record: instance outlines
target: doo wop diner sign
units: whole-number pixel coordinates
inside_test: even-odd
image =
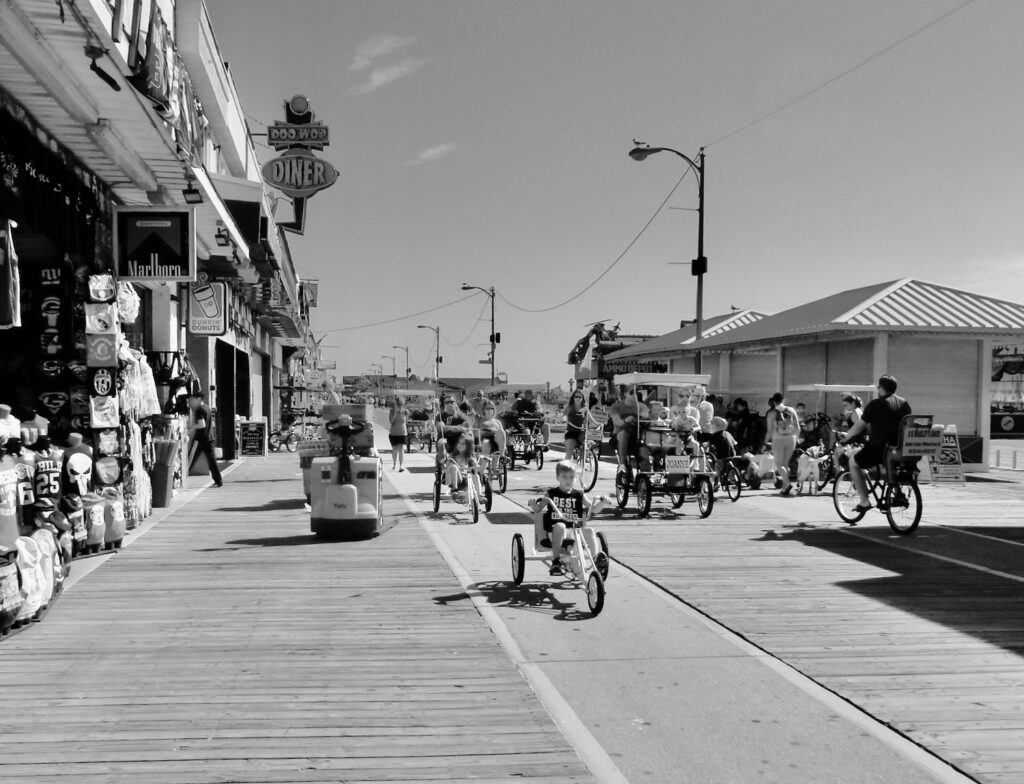
[[[267,184],[294,198],[308,197],[334,184],[340,174],[333,165],[317,157],[307,149],[292,149],[275,159],[268,161],[262,168],[262,173]]]

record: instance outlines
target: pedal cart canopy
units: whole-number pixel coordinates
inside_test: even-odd
[[[654,386],[674,387],[679,388],[688,387],[707,386],[710,382],[711,377],[707,374],[685,374],[651,373],[632,372],[624,374],[618,374],[614,376],[613,383],[617,385]]]

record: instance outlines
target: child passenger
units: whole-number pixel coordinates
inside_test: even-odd
[[[567,523],[571,524],[583,519],[586,511],[592,508],[595,513],[607,503],[607,496],[600,496],[592,502],[586,498],[582,491],[574,487],[576,472],[574,463],[564,460],[557,463],[555,468],[558,485],[548,489],[545,496],[541,496],[530,502],[530,508],[535,514],[544,511],[543,527],[548,536],[553,553],[553,559],[549,574],[554,575],[561,574],[561,564],[560,557],[567,528]],[[607,555],[599,548],[595,530],[585,524],[579,531],[584,537],[591,552],[594,556],[596,566],[602,571],[607,563]]]
[[[446,469],[446,477],[452,500],[461,503],[465,503],[465,485],[471,470],[475,468],[475,463],[472,438],[468,435],[461,435],[458,440],[448,462]]]

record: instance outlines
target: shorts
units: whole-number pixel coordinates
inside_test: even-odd
[[[490,446],[490,453],[495,455],[498,451],[498,446],[494,435],[489,433],[482,433],[480,442],[481,446],[488,443]]]
[[[389,441],[392,446],[404,445],[407,441],[407,435],[395,435],[389,434]]]
[[[870,443],[856,453],[853,458],[857,465],[865,469],[884,464],[885,451],[885,447],[872,446]]]
[[[584,433],[582,429],[571,427],[567,427],[563,437],[566,439],[572,439],[580,443],[584,438]]]

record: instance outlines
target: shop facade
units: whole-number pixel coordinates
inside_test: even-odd
[[[956,427],[966,470],[987,471],[992,416],[994,347],[1024,342],[1024,305],[918,280],[904,279],[846,291],[757,320],[752,323],[690,344],[672,361],[691,362],[697,349],[703,353],[703,371],[711,375],[710,391],[722,394],[726,401],[743,396],[753,410],[765,411],[767,398],[775,392],[809,384],[871,385],[884,373],[897,377],[900,393],[910,401],[916,413],[934,415],[934,422]],[[793,392],[786,397],[790,404],[804,403],[811,412],[820,406],[832,417],[840,412],[839,394],[828,394],[820,401],[815,393]]]
[[[59,4],[14,0],[0,4],[0,272],[4,286],[0,318],[0,435],[7,453],[0,468],[0,552],[8,552],[39,510],[36,498],[57,500],[55,511],[70,517],[96,507],[108,518],[99,544],[116,546],[124,532],[189,482],[187,392],[201,391],[215,410],[223,457],[234,458],[236,421],[254,418],[273,422],[281,415],[281,386],[296,370],[297,360],[312,344],[301,289],[285,238],[275,219],[234,85],[219,53],[203,0],[155,0],[135,4],[99,1]],[[32,461],[47,466],[25,485]],[[16,475],[17,494],[9,493],[7,475]]]

